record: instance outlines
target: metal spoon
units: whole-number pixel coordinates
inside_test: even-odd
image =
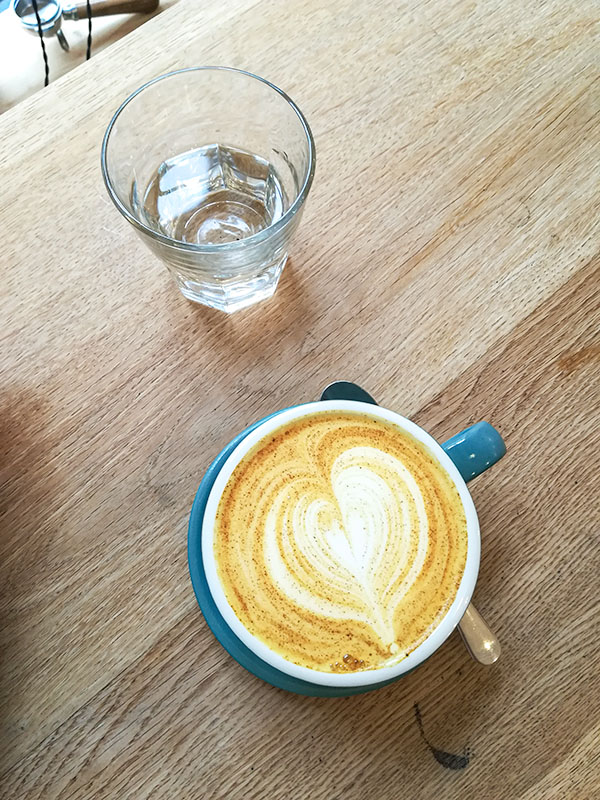
[[[473,659],[484,665],[491,665],[497,661],[501,652],[500,643],[474,605],[470,603],[457,627],[467,650]],[[373,397],[358,385],[347,381],[337,381],[326,387],[321,396],[321,400],[354,400],[378,405]]]
[[[500,656],[501,648],[499,641],[472,603],[470,603],[458,625],[459,632],[467,650],[473,659],[484,665],[490,665],[496,662]]]

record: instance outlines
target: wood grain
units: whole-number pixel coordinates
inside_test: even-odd
[[[0,547],[0,796],[8,798],[304,798],[331,800],[350,796],[439,798],[595,798],[600,792],[600,673],[595,644],[600,560],[598,389],[600,298],[598,8],[596,2],[419,2],[360,4],[291,0],[285,17],[263,0],[202,4],[181,2],[0,118],[2,143],[0,215],[3,242]],[[483,560],[475,601],[503,642],[502,661],[488,670],[471,662],[455,636],[427,664],[394,686],[349,700],[308,700],[269,688],[237,666],[212,638],[195,603],[186,569],[186,518],[203,471],[217,451],[243,426],[278,407],[313,398],[334,378],[357,379],[384,405],[409,415],[441,439],[481,417],[497,425],[507,439],[507,458],[472,486],[483,532]],[[112,112],[129,91],[156,74],[195,63],[225,63],[261,73],[290,92],[311,121],[318,151],[317,175],[289,265],[273,300],[229,318],[185,303],[106,198],[98,170],[99,141]],[[432,746],[469,756],[466,769],[450,772],[436,761],[417,729],[415,702]]]

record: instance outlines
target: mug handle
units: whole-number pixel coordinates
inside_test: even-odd
[[[500,434],[494,427],[485,421],[481,421],[456,434],[441,445],[458,469],[465,482],[469,481],[493,465],[505,455],[506,447]],[[337,381],[327,386],[321,395],[321,400],[351,400],[369,403],[377,405],[373,397],[361,387],[354,383],[346,381]]]
[[[441,444],[442,447],[458,469],[465,482],[470,481],[501,459],[506,454],[506,446],[499,432],[486,421],[481,421],[470,426]]]

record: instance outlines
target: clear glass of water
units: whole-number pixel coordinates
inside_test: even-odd
[[[113,202],[154,253],[164,261],[185,298],[231,313],[271,296],[275,290],[314,175],[315,149],[311,131],[301,111],[286,94],[268,81],[246,72],[223,67],[199,67],[173,72],[150,81],[125,100],[109,124],[102,146],[102,174]]]

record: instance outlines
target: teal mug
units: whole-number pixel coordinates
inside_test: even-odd
[[[503,439],[492,426],[485,422],[475,424],[440,445],[428,433],[406,418],[378,406],[366,392],[354,384],[339,381],[326,389],[320,401],[296,406],[276,412],[250,426],[239,434],[222,450],[209,467],[198,489],[190,516],[188,536],[188,558],[191,580],[200,608],[211,630],[228,653],[251,673],[276,687],[304,695],[327,697],[346,696],[372,690],[391,683],[414,669],[440,647],[460,621],[471,599],[478,573],[480,552],[480,538],[477,514],[465,483],[490,467],[506,453]],[[424,642],[399,663],[391,667],[340,674],[321,673],[287,662],[253,637],[235,616],[218,589],[212,549],[202,535],[206,512],[218,502],[221,486],[243,456],[258,441],[285,423],[325,408],[362,412],[394,422],[424,443],[453,479],[462,500],[467,520],[468,546],[466,565],[456,597],[448,612]]]

